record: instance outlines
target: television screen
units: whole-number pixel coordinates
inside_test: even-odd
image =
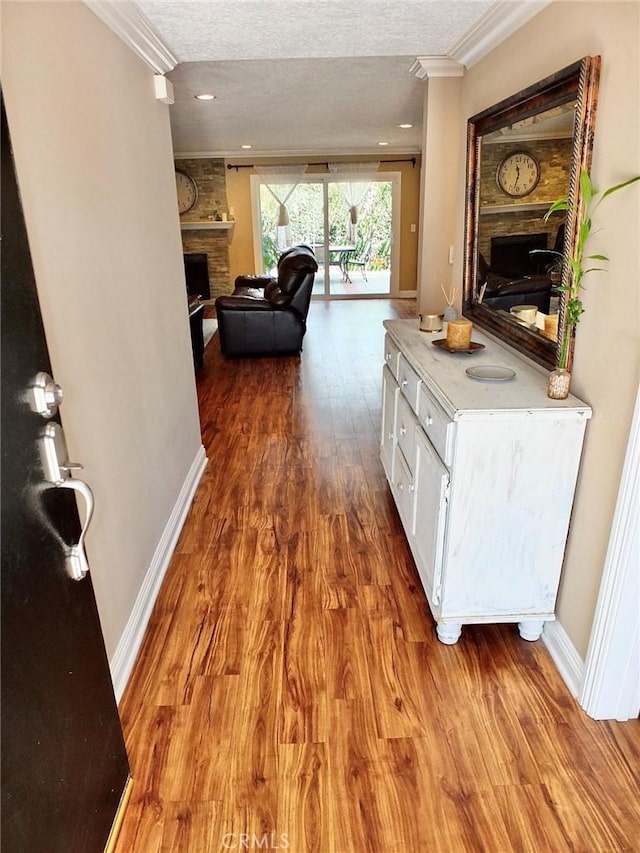
[[[549,264],[550,257],[543,254],[529,254],[534,249],[548,249],[548,236],[545,232],[534,234],[525,234],[491,237],[491,256],[490,265],[492,273],[509,278],[520,278],[526,276],[545,274],[545,267]]]

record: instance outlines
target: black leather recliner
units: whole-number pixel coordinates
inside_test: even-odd
[[[549,313],[553,283],[548,275],[517,276],[513,277],[498,275],[492,272],[480,253],[478,267],[479,286],[486,285],[483,301],[484,304],[495,309],[509,310],[513,306],[520,304],[536,305],[542,313]]]
[[[565,223],[559,225],[552,250],[535,250],[535,257],[532,261],[532,267],[537,258],[536,271],[519,275],[507,275],[493,271],[480,253],[478,260],[478,286],[486,285],[483,303],[496,309],[508,310],[518,304],[536,305],[541,312],[548,314],[550,309],[551,296],[558,296],[557,283],[551,273],[559,258],[564,253]],[[547,271],[542,270],[546,265]],[[533,257],[530,251],[529,258]]]
[[[269,356],[295,354],[301,351],[314,280],[318,265],[311,247],[300,245],[284,251],[278,262],[278,274],[276,279],[263,276],[239,276],[235,281],[234,294],[218,297],[215,302],[219,338],[222,353],[229,357]]]

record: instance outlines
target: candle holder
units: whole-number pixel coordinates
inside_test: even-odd
[[[565,368],[557,368],[549,373],[547,395],[551,399],[563,400],[569,396],[569,392],[571,379],[571,374],[569,370]]]

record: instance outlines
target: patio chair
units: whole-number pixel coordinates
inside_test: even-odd
[[[370,260],[372,248],[372,238],[368,239],[359,243],[354,253],[345,257],[343,261],[343,268],[346,278],[350,280],[348,275],[350,267],[360,267],[364,282],[368,281],[366,273],[367,267]]]

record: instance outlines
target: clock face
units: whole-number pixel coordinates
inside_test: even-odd
[[[198,198],[197,187],[194,180],[187,173],[176,170],[175,174],[178,204],[179,213],[182,214],[192,209]]]
[[[498,167],[496,177],[498,186],[503,192],[512,197],[519,197],[526,196],[534,190],[540,180],[540,167],[535,157],[526,151],[514,151],[503,159]]]

